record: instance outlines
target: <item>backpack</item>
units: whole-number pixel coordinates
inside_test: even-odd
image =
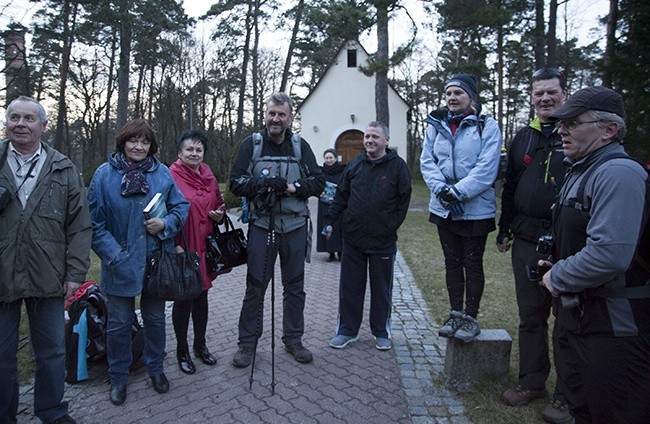
[[[263,135],[259,132],[252,133],[253,147],[253,152],[250,161],[249,174],[254,167],[256,161],[260,159],[263,145]],[[294,156],[299,163],[302,157],[301,144],[301,137],[297,134],[293,134],[291,138]],[[237,220],[243,223],[248,223],[250,218],[249,212],[250,208],[248,199],[245,197],[240,197],[242,208],[242,213]],[[301,164],[301,173],[306,174]]]
[[[65,343],[66,353],[65,360],[66,376],[65,381],[70,385],[89,378],[88,367],[88,361],[95,362],[104,362],[106,355],[106,327],[108,315],[108,299],[95,282],[85,282],[66,303],[69,319],[65,325]],[[130,370],[133,370],[139,366],[144,349],[144,338],[143,329],[139,322],[138,317],[134,313],[134,321],[132,327],[132,354],[133,358]]]
[[[650,169],[638,160],[623,153],[614,153],[600,158],[586,170],[578,187],[576,194],[576,200],[571,202],[571,206],[580,210],[587,221],[590,217],[591,197],[585,195],[585,188],[588,181],[592,174],[600,165],[609,160],[620,158],[632,160],[640,164],[645,169],[648,174],[646,181],[646,191],[645,206],[646,216],[644,216],[635,254],[631,264],[626,273],[626,281],[630,283],[634,287],[628,287],[620,289],[613,289],[599,288],[591,292],[592,296],[613,297],[638,298],[645,298],[650,297],[650,197]],[[583,200],[579,204],[579,199]]]
[[[70,317],[65,326],[65,339],[66,355],[65,359],[66,369],[66,382],[71,384],[88,378],[88,367],[87,360],[99,360],[106,354],[106,325],[108,311],[107,307],[108,301],[106,296],[100,291],[98,286],[92,282],[85,282],[66,305]]]

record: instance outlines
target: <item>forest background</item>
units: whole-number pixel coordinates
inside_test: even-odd
[[[365,72],[376,77],[375,98],[368,101],[379,120],[388,122],[387,87],[390,83],[410,105],[407,161],[416,175],[425,115],[443,103],[444,82],[457,71],[471,72],[479,76],[481,102],[500,123],[506,147],[514,135],[533,115],[529,94],[530,74],[542,66],[557,66],[564,70],[570,93],[588,85],[603,84],[623,93],[628,114],[627,150],[644,161],[650,160],[649,120],[650,100],[650,50],[647,45],[650,23],[650,2],[643,0],[601,0],[591,3],[607,3],[609,12],[595,24],[592,41],[585,43],[584,33],[573,31],[572,19],[583,19],[567,12],[578,0],[234,0],[198,1],[206,12],[195,18],[187,14],[189,0],[24,0],[0,2],[0,22],[5,22],[7,30],[26,33],[27,45],[16,48],[5,42],[6,86],[0,90],[5,105],[19,94],[28,94],[47,105],[49,113],[48,142],[74,160],[88,183],[96,167],[114,150],[114,136],[126,120],[141,117],[150,121],[160,141],[160,159],[169,164],[176,158],[175,140],[184,129],[205,129],[211,142],[205,158],[221,181],[226,181],[237,146],[245,136],[262,126],[264,99],[274,91],[288,91],[298,104],[312,90],[346,39],[370,40],[377,47]],[[10,67],[18,58],[24,66]]]

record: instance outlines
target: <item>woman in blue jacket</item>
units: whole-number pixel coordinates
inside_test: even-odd
[[[481,106],[477,101],[478,89],[476,78],[472,74],[460,73],[453,76],[445,85],[446,106],[431,113],[426,119],[427,125],[421,157],[421,173],[431,192],[429,221],[437,225],[440,240],[445,258],[446,282],[451,308],[450,316],[439,330],[439,336],[456,338],[467,342],[472,341],[480,332],[477,316],[484,286],[483,256],[488,233],[496,229],[495,224],[496,209],[494,183],[498,171],[502,138],[498,125],[494,119],[480,114]]]
[[[88,198],[93,228],[92,247],[101,260],[101,288],[108,295],[109,307],[107,329],[107,355],[111,387],[110,399],[113,404],[120,405],[126,400],[126,389],[131,361],[131,329],[135,308],[135,297],[141,295],[145,273],[147,256],[160,247],[162,240],[172,240],[183,224],[188,214],[189,204],[176,186],[167,167],[152,156],[159,150],[157,140],[149,124],[145,120],[137,119],[126,123],[116,138],[116,149],[109,159],[96,170],[88,190]],[[143,357],[155,390],[160,393],[166,393],[169,389],[169,383],[163,371],[163,358],[166,342],[164,300],[142,295],[140,300],[144,329],[145,344]],[[142,211],[156,193],[163,193],[168,214],[157,218],[146,219]],[[174,249],[174,242],[166,244],[168,249]]]

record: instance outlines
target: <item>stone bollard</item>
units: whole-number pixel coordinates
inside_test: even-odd
[[[444,372],[444,382],[450,388],[460,392],[471,391],[475,383],[486,378],[508,376],[512,340],[505,329],[488,329],[482,331],[476,339],[469,343],[454,339],[448,339],[446,349]]]

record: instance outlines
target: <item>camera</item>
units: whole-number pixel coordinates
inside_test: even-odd
[[[553,236],[549,234],[545,235],[539,237],[536,247],[536,251],[541,254],[548,255],[552,255],[553,241]]]
[[[4,187],[0,187],[0,212],[4,211],[9,204],[12,198],[11,192]]]
[[[543,275],[552,268],[549,266],[530,265],[526,265],[525,268],[526,276],[529,282],[538,282],[542,280]]]

